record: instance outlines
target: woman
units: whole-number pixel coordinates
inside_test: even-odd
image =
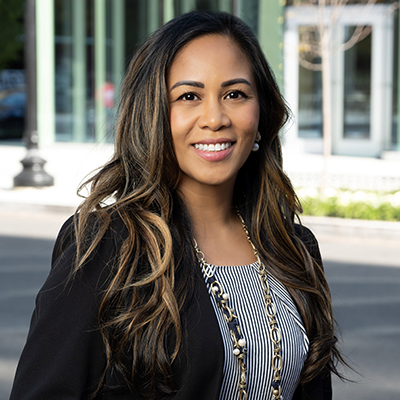
[[[317,242],[309,230],[294,223],[294,217],[301,209],[289,180],[283,172],[279,131],[287,120],[288,112],[269,67],[252,32],[241,20],[231,15],[193,12],[176,18],[154,33],[138,51],[131,62],[123,85],[114,158],[89,181],[91,192],[75,214],[62,228],[55,246],[51,273],[39,294],[28,339],[17,372],[11,399],[133,399],[156,398],[193,399],[331,399],[330,373],[337,373],[334,361],[341,358],[336,348],[330,294],[323,272]]]

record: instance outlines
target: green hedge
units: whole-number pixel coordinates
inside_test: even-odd
[[[320,216],[325,216],[356,219],[377,220],[396,221],[400,221],[400,208],[393,205],[388,202],[384,202],[380,204],[374,205],[363,202],[351,202],[343,205],[338,197],[333,197],[317,198],[307,197],[301,201],[305,215]]]

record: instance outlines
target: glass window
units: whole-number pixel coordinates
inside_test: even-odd
[[[344,53],[345,72],[344,77],[344,122],[343,137],[346,139],[369,139],[371,126],[371,53],[372,33],[364,39],[356,44]],[[351,38],[355,30],[354,26],[345,26],[345,33],[346,42]]]
[[[298,121],[299,126],[298,133],[299,137],[306,138],[322,138],[322,75],[319,69],[321,62],[320,58],[313,51],[313,46],[317,41],[317,28],[310,26],[301,26],[299,29],[299,46],[300,50],[299,59],[299,98]]]
[[[56,0],[55,3],[55,97],[56,119],[56,139],[59,141],[71,140],[73,119],[72,110],[72,93],[73,87],[72,82],[73,78],[72,69],[72,54],[73,48],[72,25],[72,2],[67,0]]]
[[[1,28],[0,45],[1,50],[0,53],[0,140],[17,140],[19,144],[23,135],[25,120],[25,108],[26,100],[25,87],[24,54],[24,0],[15,0],[10,8],[9,2],[0,2],[0,24]]]

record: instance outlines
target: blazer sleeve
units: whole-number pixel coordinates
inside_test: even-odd
[[[333,395],[332,392],[331,375],[330,371],[324,369],[318,376],[308,383],[304,385],[299,385],[294,395],[292,400],[331,400]]]
[[[26,344],[22,353],[16,374],[10,400],[76,399],[87,398],[94,390],[105,367],[105,353],[101,335],[98,329],[97,317],[101,290],[106,280],[107,273],[104,273],[111,250],[106,243],[78,273],[73,280],[69,280],[69,275],[74,262],[76,245],[73,235],[73,221],[71,217],[61,229],[55,244],[51,271],[36,299],[36,303]]]
[[[326,368],[319,373],[319,375],[310,382],[304,385],[299,385],[294,395],[293,400],[332,400],[332,395],[331,372]],[[310,254],[319,265],[323,268],[323,264],[317,240],[311,230],[301,225],[295,225],[295,234],[302,240]]]

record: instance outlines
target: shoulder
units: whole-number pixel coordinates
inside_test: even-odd
[[[119,250],[126,236],[123,222],[120,218],[114,217],[109,219],[109,223],[105,232],[83,265],[76,273],[72,275],[75,266],[77,251],[77,238],[75,228],[75,222],[76,216],[70,216],[62,226],[57,237],[53,250],[52,256],[51,271],[39,295],[40,298],[44,294],[54,293],[57,295],[68,287],[68,289],[65,294],[78,290],[85,294],[87,288],[100,289],[109,279],[113,262],[116,258]],[[87,229],[85,229],[85,235],[79,239],[86,248],[90,247],[96,235],[100,228],[101,221],[97,213],[91,213],[87,221]]]
[[[70,216],[64,223],[61,228],[59,232],[53,249],[52,258],[52,265],[56,260],[71,244],[75,243],[74,230],[74,216]]]
[[[322,260],[317,239],[310,229],[304,226],[299,224],[295,224],[294,227],[295,234],[304,244],[311,256],[322,266]]]
[[[303,225],[298,224],[294,224],[294,229],[296,236],[300,238],[305,244],[312,244],[317,242],[317,241],[314,234],[313,234],[311,230]]]
[[[94,254],[99,253],[97,252],[104,253],[110,252],[114,253],[117,248],[119,248],[128,235],[126,227],[119,215],[114,213],[109,219],[109,221],[107,229],[95,250]],[[53,249],[52,258],[52,264],[54,265],[59,258],[69,252],[68,250],[76,250],[77,241],[75,227],[75,221],[79,216],[79,214],[69,217],[63,224],[59,232]],[[102,220],[97,212],[92,212],[89,216],[87,222],[86,236],[80,239],[86,244],[89,244],[93,239],[100,228]]]
[[[74,219],[77,217],[73,216],[68,218],[61,228],[56,240],[53,250],[52,257],[51,270],[43,288],[38,297],[42,297],[44,293],[49,294],[48,290],[53,293],[57,293],[60,289],[62,292],[68,287],[68,292],[81,289],[84,294],[87,287],[92,288],[98,295],[114,273],[113,268],[115,260],[118,258],[119,251],[127,235],[125,226],[120,218],[115,217],[111,218],[110,222],[104,234],[88,256],[83,265],[76,273],[72,273],[75,268],[77,253],[77,240]],[[84,247],[90,247],[99,228],[100,220],[94,212],[88,219],[88,225],[85,235],[79,239]]]

